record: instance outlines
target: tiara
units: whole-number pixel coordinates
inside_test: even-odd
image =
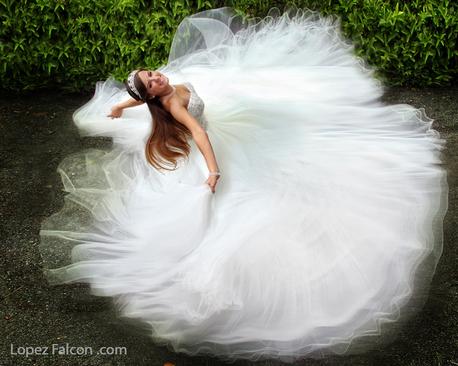
[[[138,71],[136,69],[129,74],[127,81],[127,83],[132,92],[140,99],[138,100],[143,100],[143,99],[140,94],[136,87],[134,82],[135,76]]]

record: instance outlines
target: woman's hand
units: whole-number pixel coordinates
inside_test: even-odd
[[[215,193],[215,189],[217,182],[220,177],[220,176],[211,175],[206,181],[205,183],[208,184],[212,191],[212,193]]]
[[[117,105],[116,105],[111,108],[111,113],[106,116],[113,118],[117,118],[121,117],[123,110],[123,108]]]
[[[111,113],[106,116],[113,118],[117,118],[121,117],[124,108],[128,108],[138,106],[143,104],[145,102],[141,101],[138,101],[130,97],[127,101],[117,104],[111,108]]]

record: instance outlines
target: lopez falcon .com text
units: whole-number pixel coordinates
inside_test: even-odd
[[[123,346],[118,346],[114,347],[108,346],[103,346],[95,350],[90,346],[73,346],[67,343],[61,343],[59,344],[52,344],[49,346],[17,346],[13,344],[10,345],[10,354],[12,355],[29,357],[29,356],[63,355],[86,356],[97,354],[98,355],[127,355],[127,348]]]

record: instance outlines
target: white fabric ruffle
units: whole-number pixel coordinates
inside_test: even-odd
[[[67,157],[58,167],[67,193],[65,207],[43,223],[41,249],[50,283],[88,282],[95,295],[112,296],[122,315],[149,323],[153,339],[191,355],[205,353],[228,359],[251,359],[276,358],[289,362],[299,358],[366,350],[377,337],[389,334],[422,304],[442,250],[442,223],[447,207],[447,174],[441,163],[441,151],[446,144],[423,111],[408,105],[386,105],[379,100],[384,88],[373,76],[373,70],[353,54],[353,48],[340,34],[338,21],[309,11],[272,15],[260,21],[244,23],[227,7],[197,14],[182,21],[175,36],[168,64],[161,68],[173,84],[189,81],[204,101],[208,131],[222,174],[214,195],[205,183],[208,172],[205,160],[192,140],[190,157],[175,172],[160,173],[148,165],[144,157],[145,142],[151,129],[151,118],[146,105],[126,110],[119,120],[105,117],[112,105],[129,97],[122,85],[111,79],[98,83],[93,99],[74,114],[74,120],[83,135],[113,137],[113,148],[106,151],[92,149]]]

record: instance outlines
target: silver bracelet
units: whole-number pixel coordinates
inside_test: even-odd
[[[220,176],[221,175],[220,172],[209,172],[209,175],[212,176]]]

